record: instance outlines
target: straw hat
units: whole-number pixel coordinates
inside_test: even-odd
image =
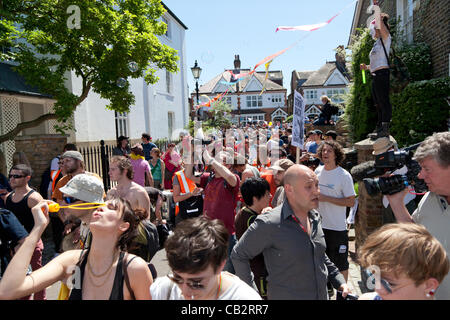
[[[392,141],[390,138],[386,137],[381,137],[383,138],[378,138],[373,145],[373,150],[375,150],[371,153],[374,155],[378,155],[388,151],[391,148],[396,146],[396,141],[392,137]]]

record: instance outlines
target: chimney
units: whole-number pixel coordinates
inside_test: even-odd
[[[235,55],[234,66],[235,69],[239,70],[241,67],[241,62],[239,58],[239,55]]]
[[[346,61],[345,58],[345,49],[343,45],[339,45],[335,50],[336,51],[335,56],[336,62],[340,64],[341,65],[345,66]]]

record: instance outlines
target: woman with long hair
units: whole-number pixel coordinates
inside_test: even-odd
[[[92,234],[92,243],[88,250],[73,250],[67,251],[58,256],[41,268],[27,275],[28,268],[35,246],[49,222],[49,201],[42,201],[32,208],[34,226],[30,233],[12,259],[0,282],[0,299],[16,299],[43,290],[58,281],[63,281],[73,288],[68,300],[131,300],[150,299],[149,287],[153,281],[152,276],[146,262],[139,257],[126,253],[128,247],[136,235],[139,222],[147,217],[148,213],[144,210],[132,210],[131,206],[127,200],[117,198],[108,201],[93,212],[89,227]]]

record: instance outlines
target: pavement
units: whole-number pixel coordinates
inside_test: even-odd
[[[359,265],[355,262],[356,254],[354,236],[355,229],[350,229],[349,234],[349,275],[348,284],[350,289],[352,293],[359,296],[363,293],[366,292],[362,283],[360,269]],[[163,277],[167,275],[170,271],[167,261],[164,248],[163,250],[158,251],[151,261],[154,265],[157,271],[159,277]],[[47,300],[57,300],[58,295],[60,286],[60,282],[58,282],[53,285],[47,288]],[[49,260],[50,252],[53,247],[50,239],[43,239],[46,246],[46,250],[47,254],[44,254],[44,262]],[[336,300],[336,294],[333,295],[332,300]]]

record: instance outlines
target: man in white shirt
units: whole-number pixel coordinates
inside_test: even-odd
[[[320,146],[317,153],[324,165],[317,168],[315,172],[318,175],[320,192],[319,199],[319,206],[318,210],[322,218],[322,227],[324,232],[327,249],[326,254],[343,275],[346,281],[348,280],[348,270],[349,266],[348,259],[348,238],[346,220],[346,207],[353,207],[356,195],[354,190],[352,177],[349,172],[339,166],[343,161],[345,156],[341,146],[335,141],[325,141]]]

